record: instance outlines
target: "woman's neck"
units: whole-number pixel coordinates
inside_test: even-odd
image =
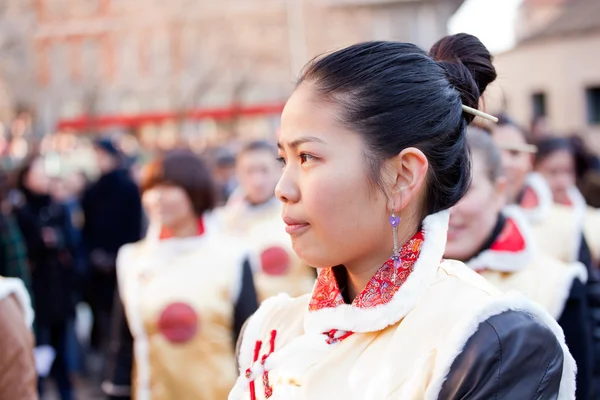
[[[363,258],[345,264],[347,275],[347,291],[349,299],[352,301],[361,293],[375,274],[382,266],[393,254],[393,246],[391,228],[388,242],[390,246],[384,246],[380,249],[367,255]],[[400,248],[417,232],[417,226],[413,229],[408,229],[403,232],[398,231],[398,243]]]
[[[168,232],[170,237],[183,238],[192,237],[198,235],[198,219],[195,217],[191,218],[187,218],[180,223],[174,226],[168,228]]]

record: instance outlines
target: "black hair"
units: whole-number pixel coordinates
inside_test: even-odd
[[[315,60],[307,66],[298,83],[308,82],[316,88],[318,94],[340,107],[339,119],[345,126],[361,135],[367,146],[366,156],[370,167],[370,178],[380,186],[381,166],[383,161],[396,155],[407,147],[416,147],[424,153],[430,165],[428,173],[425,213],[430,214],[451,207],[461,199],[470,184],[470,158],[465,138],[466,127],[475,117],[462,111],[462,104],[477,109],[479,98],[486,88],[496,77],[491,54],[476,37],[466,34],[459,34],[443,38],[434,45],[429,54],[413,44],[381,41],[354,45]]]
[[[537,151],[535,155],[534,162],[535,167],[549,156],[556,152],[561,151],[566,151],[570,153],[574,158],[575,154],[575,149],[572,142],[568,138],[558,137],[550,137],[539,140],[537,143]]]
[[[277,149],[275,145],[265,140],[256,140],[248,143],[242,148],[238,155],[238,157],[246,153],[254,152],[259,151],[266,151],[272,153],[275,159],[277,156]]]

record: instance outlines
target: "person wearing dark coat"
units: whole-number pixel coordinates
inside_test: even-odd
[[[37,346],[50,345],[55,351],[56,355],[50,374],[56,381],[62,400],[70,400],[72,396],[72,386],[68,373],[66,361],[67,355],[67,326],[74,317],[75,310],[73,294],[74,272],[72,252],[73,248],[70,234],[68,213],[63,206],[53,201],[48,194],[48,178],[45,172],[43,159],[37,158],[25,164],[18,177],[18,188],[21,196],[14,212],[26,245],[29,263],[32,273],[32,283],[35,317],[35,329]],[[44,391],[41,378],[40,383],[40,392]]]
[[[84,215],[83,240],[88,259],[87,286],[85,296],[90,305],[94,318],[91,341],[92,347],[99,350],[103,348],[109,336],[110,326],[110,317],[116,284],[115,264],[117,252],[121,246],[141,240],[142,220],[141,200],[138,188],[127,171],[121,168],[120,153],[109,139],[101,139],[94,143],[98,167],[101,173],[100,179],[86,189],[81,202]]]

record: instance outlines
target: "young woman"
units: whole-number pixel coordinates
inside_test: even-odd
[[[125,246],[120,250],[117,263],[119,290],[131,335],[123,328],[120,334],[121,343],[114,345],[115,350],[131,348],[130,340],[133,336],[135,398],[139,400],[222,400],[235,381],[236,371],[234,353],[236,340],[244,322],[258,307],[252,276],[249,254],[240,243],[219,233],[210,212],[216,204],[213,185],[207,166],[190,151],[174,151],[151,163],[143,173],[141,185],[143,204],[152,225],[147,238],[135,244]],[[103,385],[105,392],[114,397],[129,395],[127,375],[132,358],[123,352],[117,352],[110,379]]]
[[[585,241],[589,248],[596,263],[600,262],[600,210],[588,206],[576,186],[576,170],[575,149],[571,140],[566,138],[553,137],[541,140],[538,144],[538,150],[534,162],[534,168],[546,181],[550,187],[552,199],[555,203],[565,206],[572,210],[576,219],[580,221],[580,229],[583,229]]]
[[[581,263],[566,264],[548,256],[538,250],[529,225],[519,209],[514,206],[504,208],[507,183],[503,170],[500,153],[487,133],[470,127],[467,137],[473,160],[472,169],[473,177],[471,185],[465,197],[452,208],[445,257],[462,261],[503,291],[518,290],[545,308],[558,322],[564,330],[566,342],[577,363],[577,399],[589,399],[591,379],[591,355],[592,351],[585,286],[588,271]]]
[[[227,205],[218,211],[220,223],[227,231],[250,245],[260,258],[260,269],[253,273],[258,294],[261,301],[280,293],[286,293],[292,296],[298,296],[311,292],[316,276],[313,269],[304,264],[293,251],[289,235],[285,231],[285,225],[281,218],[282,208],[281,202],[275,197],[275,186],[281,175],[281,168],[277,160],[277,149],[274,145],[264,141],[255,141],[247,144],[236,157],[236,175],[240,185],[239,201],[231,198]]]
[[[575,364],[564,343],[560,327],[544,309],[518,294],[503,294],[460,262],[443,261],[450,208],[466,193],[470,180],[470,164],[464,131],[469,124],[480,95],[496,76],[489,53],[476,37],[462,34],[448,37],[435,44],[429,55],[410,43],[372,42],[351,46],[314,61],[306,69],[283,112],[279,148],[285,168],[275,192],[284,205],[283,217],[295,251],[307,264],[321,269],[312,294],[293,299],[283,295],[265,301],[247,324],[241,340],[239,354],[240,375],[229,399],[462,399],[488,399],[573,398]]]

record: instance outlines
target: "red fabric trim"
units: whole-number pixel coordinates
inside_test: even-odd
[[[512,219],[507,219],[504,227],[490,248],[491,251],[514,252],[520,252],[525,250],[526,246],[526,242],[517,225]]]
[[[394,268],[394,259],[387,260],[371,279],[365,288],[354,300],[352,305],[359,308],[369,308],[388,303],[406,280],[412,271],[420,254],[421,246],[424,240],[424,235],[421,230],[402,246],[400,253],[400,268]],[[315,311],[327,308],[334,308],[345,303],[332,268],[321,269],[309,306],[309,311]]]
[[[159,237],[160,240],[163,240],[173,238],[173,234],[172,233],[168,228],[164,227],[163,227],[160,232]],[[203,218],[198,218],[197,223],[197,231],[195,235],[196,236],[201,236],[205,231],[204,223],[202,219]]]

